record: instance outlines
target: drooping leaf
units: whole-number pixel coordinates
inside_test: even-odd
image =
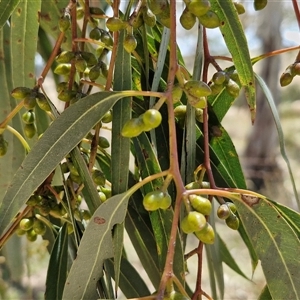
[[[120,273],[119,284],[120,288],[124,295],[127,299],[134,298],[144,297],[150,295],[150,291],[138,272],[128,260],[123,257],[122,256],[120,267]],[[114,262],[111,258],[107,260],[107,265],[110,269],[110,273],[111,271],[114,279]]]
[[[300,265],[300,257],[294,253],[299,253],[300,249],[300,241],[294,231],[287,222],[278,212],[275,206],[269,200],[246,195],[242,195],[232,198],[238,209],[240,219],[244,226],[246,231],[252,242],[254,248],[260,261],[267,283],[270,293],[274,299],[300,299],[300,277],[296,275],[299,271]]]
[[[299,211],[300,209],[300,201],[297,190],[292,170],[288,157],[286,153],[284,136],[278,112],[271,92],[267,86],[264,81],[259,75],[255,73],[255,77],[257,81],[262,89],[266,97],[273,116],[273,117],[277,131],[278,136],[281,155],[286,163],[286,164],[288,168],[289,174],[293,189],[294,194],[298,207]]]
[[[99,278],[103,276],[103,263],[105,259],[114,257],[112,233],[113,226],[116,224],[121,224],[124,220],[126,213],[128,200],[132,192],[129,191],[122,194],[111,197],[98,208],[93,215],[84,233],[77,253],[77,257],[72,266],[66,282],[63,297],[63,299],[97,299],[97,294],[96,289]]]
[[[0,29],[2,28],[9,18],[13,12],[14,10],[18,5],[20,1],[21,0],[11,0],[9,1],[1,1],[0,4]]]
[[[157,247],[157,251],[160,271],[162,272],[165,263],[169,242],[169,237],[171,229],[173,217],[174,214],[172,209],[162,210],[158,210],[150,213],[150,217]],[[146,134],[142,132],[138,137],[134,139],[134,144],[136,151],[136,155],[142,178],[161,172],[157,157],[153,148]],[[181,275],[185,270],[183,258],[183,250],[178,237],[177,238],[175,254],[176,265],[174,265],[174,272],[181,282],[183,277]],[[154,180],[149,184],[144,186],[144,190],[145,194],[151,191],[156,190],[162,187],[162,179]]]
[[[0,51],[1,55],[0,64],[0,78],[1,76],[0,85],[1,92],[0,111],[0,122],[4,121],[7,116],[7,112],[12,111],[17,104],[16,100],[10,96],[10,92],[13,88],[11,68],[11,50],[12,44],[10,36],[10,28],[8,25],[4,25],[0,32]],[[0,204],[14,174],[21,164],[25,156],[25,149],[17,138],[12,134],[6,130],[3,134],[4,139],[8,142],[8,147],[7,152],[4,157],[0,157],[0,169],[6,172],[0,172]],[[16,115],[11,121],[10,125],[21,133],[22,133],[22,124],[20,115]],[[2,219],[2,216],[0,212],[0,216]]]
[[[245,279],[249,279],[242,271],[236,262],[236,261],[232,256],[225,243],[221,238],[219,235],[219,241],[218,239],[219,245],[219,249],[222,261],[233,270],[238,274],[245,278]]]
[[[113,159],[111,162],[112,194],[115,195],[126,191],[128,187],[128,183],[130,150],[130,139],[122,136],[121,132],[124,125],[131,117],[131,97],[125,97],[113,107],[112,134],[112,154]],[[132,86],[131,55],[126,51],[124,47],[117,47],[117,54],[115,64],[113,89],[116,91],[131,90]],[[118,224],[114,229],[114,243],[115,253],[114,262],[115,268],[114,272],[115,276],[115,289],[117,289],[119,279],[119,275],[123,245],[123,240],[124,224]],[[120,31],[118,43],[123,46],[123,42],[127,33],[126,30]]]
[[[160,271],[158,265],[158,260],[157,249],[154,236],[149,217],[144,215],[148,214],[146,213],[141,214],[140,210],[141,204],[135,204],[136,201],[142,202],[142,197],[141,193],[136,192],[133,196],[133,201],[129,202],[128,210],[125,223],[126,229],[132,243],[135,249],[143,267],[150,279],[154,287],[158,289],[160,281]],[[139,193],[139,197],[135,196]]]
[[[31,88],[35,85],[35,56],[37,47],[39,19],[39,13],[41,6],[41,0],[31,1],[25,0],[27,1],[21,1],[12,14],[10,23],[11,29],[11,41],[13,46],[11,48],[11,54],[13,87],[24,86]]]
[[[58,299],[58,300],[62,299],[63,290],[65,282],[67,277],[68,257],[68,237],[67,222],[61,228],[58,234],[53,247],[50,257],[48,266],[46,283],[45,298],[47,300]]]
[[[238,15],[234,5],[231,1],[215,0],[211,1],[212,9],[218,16],[220,20],[220,30],[229,51],[231,53],[233,62],[238,73],[242,85],[245,89],[246,98],[250,109],[252,122],[254,122],[256,111],[256,104],[255,89],[254,78],[251,60],[248,48],[248,44]]]
[[[263,288],[263,289],[260,295],[259,296],[258,300],[270,300],[274,299],[271,295],[267,285]]]
[[[25,159],[21,166],[15,175],[5,195],[0,207],[1,208],[2,216],[0,223],[0,232],[2,233],[30,196],[35,190],[47,177],[55,168],[58,164],[80,141],[87,133],[103,116],[124,94],[120,92],[99,92],[84,98],[72,105],[59,116],[52,124],[44,134],[37,142]]]

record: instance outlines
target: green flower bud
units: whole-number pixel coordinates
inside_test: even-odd
[[[27,96],[30,95],[32,90],[30,88],[24,87],[18,87],[14,89],[13,89],[11,93],[11,96],[16,99],[18,100],[22,100],[23,99]]]

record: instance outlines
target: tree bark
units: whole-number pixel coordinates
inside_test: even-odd
[[[253,183],[255,189],[260,190],[266,186],[266,181],[275,175],[278,176],[279,169],[276,160],[278,149],[278,141],[276,129],[270,108],[262,90],[258,86],[257,93],[257,116],[252,130],[248,139],[248,143],[245,149],[244,156],[244,161],[246,168],[246,175]],[[282,44],[282,40],[280,30],[280,26],[282,18],[282,7],[279,2],[269,2],[267,7],[260,13],[265,15],[259,20],[263,20],[259,26],[257,32],[262,44],[262,52],[265,53],[281,48]],[[279,56],[266,59],[261,63],[261,69],[260,74],[272,92],[276,104],[278,104],[280,97],[279,81],[280,63]]]

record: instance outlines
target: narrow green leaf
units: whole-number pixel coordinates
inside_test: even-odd
[[[271,201],[278,211],[284,218],[294,230],[300,240],[300,220],[299,213],[293,210],[288,207],[274,201],[270,200],[268,201]]]
[[[7,1],[0,1],[0,29],[2,28],[9,18],[13,12],[14,10],[18,5],[20,1],[21,0],[11,0]]]
[[[42,1],[42,3],[40,15],[40,25],[47,34],[48,34],[55,39],[59,36],[60,32],[58,24],[59,24],[59,20],[62,15],[62,13],[67,6],[68,5],[68,1],[64,1],[48,0],[46,1]],[[71,32],[70,30],[65,33],[66,39],[64,40],[63,47],[70,49],[72,40],[71,39]]]
[[[125,224],[127,232],[140,260],[142,265],[150,279],[154,287],[158,289],[160,281],[160,271],[158,267],[158,261],[157,250],[153,232],[150,221],[149,219],[149,224],[145,221],[150,218],[145,213],[140,212],[139,208],[129,202],[128,210]],[[133,202],[139,201],[141,204],[142,200],[142,195],[138,198],[133,194]]]
[[[249,280],[249,278],[245,275],[237,264],[235,260],[232,256],[225,243],[218,234],[219,249],[222,261],[233,270],[238,274],[245,278]]]
[[[230,95],[229,94],[226,90],[225,88],[217,95],[212,96],[212,95],[207,97],[208,101],[212,107],[212,110],[220,123],[225,116],[229,109],[232,105],[234,102],[235,98]]]
[[[65,156],[68,153],[76,146],[87,133],[104,115],[123,95],[121,92],[99,92],[84,98],[72,105],[59,116],[37,142],[25,159],[21,166],[15,175],[5,195],[0,207],[2,213],[2,217],[0,221],[0,232],[2,233],[30,196],[55,168]]]
[[[12,43],[10,37],[10,32],[11,28],[7,25],[4,25],[0,31],[0,71],[0,88],[1,92],[0,111],[0,123],[7,117],[7,113],[13,110],[17,103],[15,99],[10,96],[10,92],[13,88],[11,69],[11,51]],[[3,135],[5,140],[8,142],[8,147],[6,155],[0,159],[0,170],[5,170],[5,172],[0,172],[0,203],[1,203],[5,193],[14,174],[21,164],[25,156],[25,149],[16,137],[7,131],[4,131]],[[10,125],[21,133],[22,133],[22,125],[20,116],[18,113],[11,121]],[[2,219],[2,210],[0,213],[0,219]]]
[[[217,234],[214,244],[210,245],[206,244],[205,246],[205,250],[209,253],[209,257],[211,257],[211,264],[213,268],[212,272],[213,272],[218,288],[219,292],[219,296],[218,299],[223,300],[224,298],[225,287],[224,278],[224,274],[222,260],[221,254],[220,252],[219,237]],[[215,218],[214,209],[213,209],[209,217],[209,222],[213,228],[216,233]]]
[[[255,77],[260,86],[265,94],[272,113],[276,127],[278,135],[281,155],[286,163],[289,173],[290,178],[293,188],[294,194],[298,207],[299,211],[300,209],[300,201],[297,190],[292,170],[288,157],[286,153],[285,145],[284,136],[280,121],[279,115],[272,95],[271,92],[267,86],[264,81],[259,75],[255,73]]]
[[[128,199],[132,193],[129,191],[122,194],[111,197],[96,210],[89,223],[84,233],[77,253],[77,257],[72,266],[66,282],[63,297],[63,299],[97,299],[97,294],[96,289],[99,278],[103,276],[103,263],[105,259],[114,257],[112,233],[113,226],[116,224],[121,224],[124,220],[126,215]]]
[[[254,122],[256,111],[256,104],[255,89],[254,78],[251,60],[249,52],[247,40],[236,10],[234,4],[230,1],[216,0],[211,1],[212,9],[218,16],[220,20],[220,30],[222,34],[229,51],[231,53],[233,62],[238,73],[242,85],[245,89],[246,98],[250,109],[252,122]]]
[[[241,188],[246,188],[246,186],[244,178],[237,153],[234,145],[230,137],[224,128],[218,123],[214,123],[210,125],[210,127],[213,135],[211,139],[210,148],[211,153],[210,157],[212,166],[214,172],[215,178],[217,185],[222,186],[230,187],[237,186]],[[203,163],[203,157],[204,153],[203,149],[203,137],[202,133],[198,129],[197,136],[198,134],[197,145],[196,151],[197,149],[196,161],[198,165]],[[230,171],[234,170],[234,172]]]
[[[196,124],[195,113],[196,109],[188,102],[187,107],[185,123],[185,139],[183,142],[183,148],[182,157],[182,164],[184,164],[183,169],[184,175],[184,179],[186,183],[192,182],[194,179],[194,171],[196,167]],[[203,66],[203,33],[202,28],[200,25],[198,28],[197,41],[197,45],[194,60],[193,75],[192,80],[201,80],[201,73]]]
[[[77,169],[84,184],[84,188],[83,191],[85,200],[90,211],[93,214],[97,208],[98,208],[101,203],[97,190],[87,166],[86,163],[83,158],[78,147],[75,147],[70,153],[72,160],[74,163]]]
[[[128,260],[123,257],[122,256],[120,267],[120,273],[119,284],[120,288],[124,295],[127,299],[134,298],[144,297],[150,295],[150,292],[147,286],[137,271]],[[114,279],[114,262],[111,258],[107,260],[107,265],[112,273]]]
[[[169,237],[171,229],[173,217],[173,210],[169,209],[164,211],[159,209],[159,210],[150,213],[150,217],[157,247],[158,258],[160,271],[162,272],[164,267],[166,258],[169,241]],[[156,154],[146,134],[143,133],[133,140],[136,151],[136,157],[138,161],[139,168],[141,171],[141,177],[144,178],[150,175],[161,172],[161,170]],[[174,273],[182,283],[183,281],[181,274],[185,272],[185,267],[183,259],[183,249],[178,235],[176,244],[175,257],[176,264],[174,266]],[[163,182],[160,178],[144,186],[144,191],[145,193],[161,188]]]
[[[299,253],[300,249],[300,241],[294,231],[285,219],[281,217],[276,208],[271,202],[265,199],[261,199],[245,195],[232,198],[238,209],[240,219],[243,224],[257,254],[260,260],[270,293],[274,299],[300,299],[300,277],[295,274],[299,274],[300,264],[300,257],[294,253]]]
[[[260,295],[259,296],[258,300],[272,300],[275,298],[272,298],[272,297],[269,290],[267,284],[263,289]]]
[[[65,282],[67,277],[68,255],[68,237],[67,222],[61,228],[56,239],[50,256],[48,269],[47,272],[46,284],[45,297],[46,300],[51,300],[55,299],[59,300],[62,299],[63,290]]]
[[[130,152],[130,138],[125,138],[120,134],[124,125],[131,117],[131,97],[126,97],[116,104],[113,109],[112,132],[112,141],[111,143],[112,147],[111,154],[113,158],[111,162],[112,194],[115,195],[126,191],[128,187],[129,164]],[[131,54],[127,52],[123,46],[119,46],[117,52],[114,74],[114,80],[113,89],[116,91],[130,90],[132,87]],[[123,245],[123,238],[124,224],[118,224],[114,230],[114,243],[115,255],[114,259],[115,269],[115,289],[117,290],[119,279],[119,274]],[[119,45],[122,45],[127,31],[124,30],[120,32],[118,41]]]
[[[11,47],[12,69],[13,83],[14,87],[20,86],[33,87],[35,83],[35,57],[37,46],[39,21],[39,14],[41,7],[41,0],[31,1],[26,0],[20,2],[18,6],[14,11],[11,17],[11,41],[14,47]]]

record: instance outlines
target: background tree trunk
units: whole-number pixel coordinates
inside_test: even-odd
[[[248,139],[248,143],[245,149],[244,156],[244,162],[246,169],[246,175],[254,184],[253,188],[257,190],[263,189],[271,177],[274,181],[274,176],[280,177],[280,171],[276,159],[278,151],[278,141],[276,129],[270,109],[265,96],[260,88],[257,89],[257,114],[255,123]],[[282,40],[280,30],[280,26],[282,19],[282,5],[278,2],[269,2],[267,7],[260,13],[265,15],[259,20],[263,20],[258,27],[257,33],[262,43],[262,53],[269,52],[278,49],[282,46]],[[265,59],[261,64],[261,69],[260,74],[270,89],[273,93],[275,103],[278,104],[280,97],[279,81],[280,63],[279,57]]]

